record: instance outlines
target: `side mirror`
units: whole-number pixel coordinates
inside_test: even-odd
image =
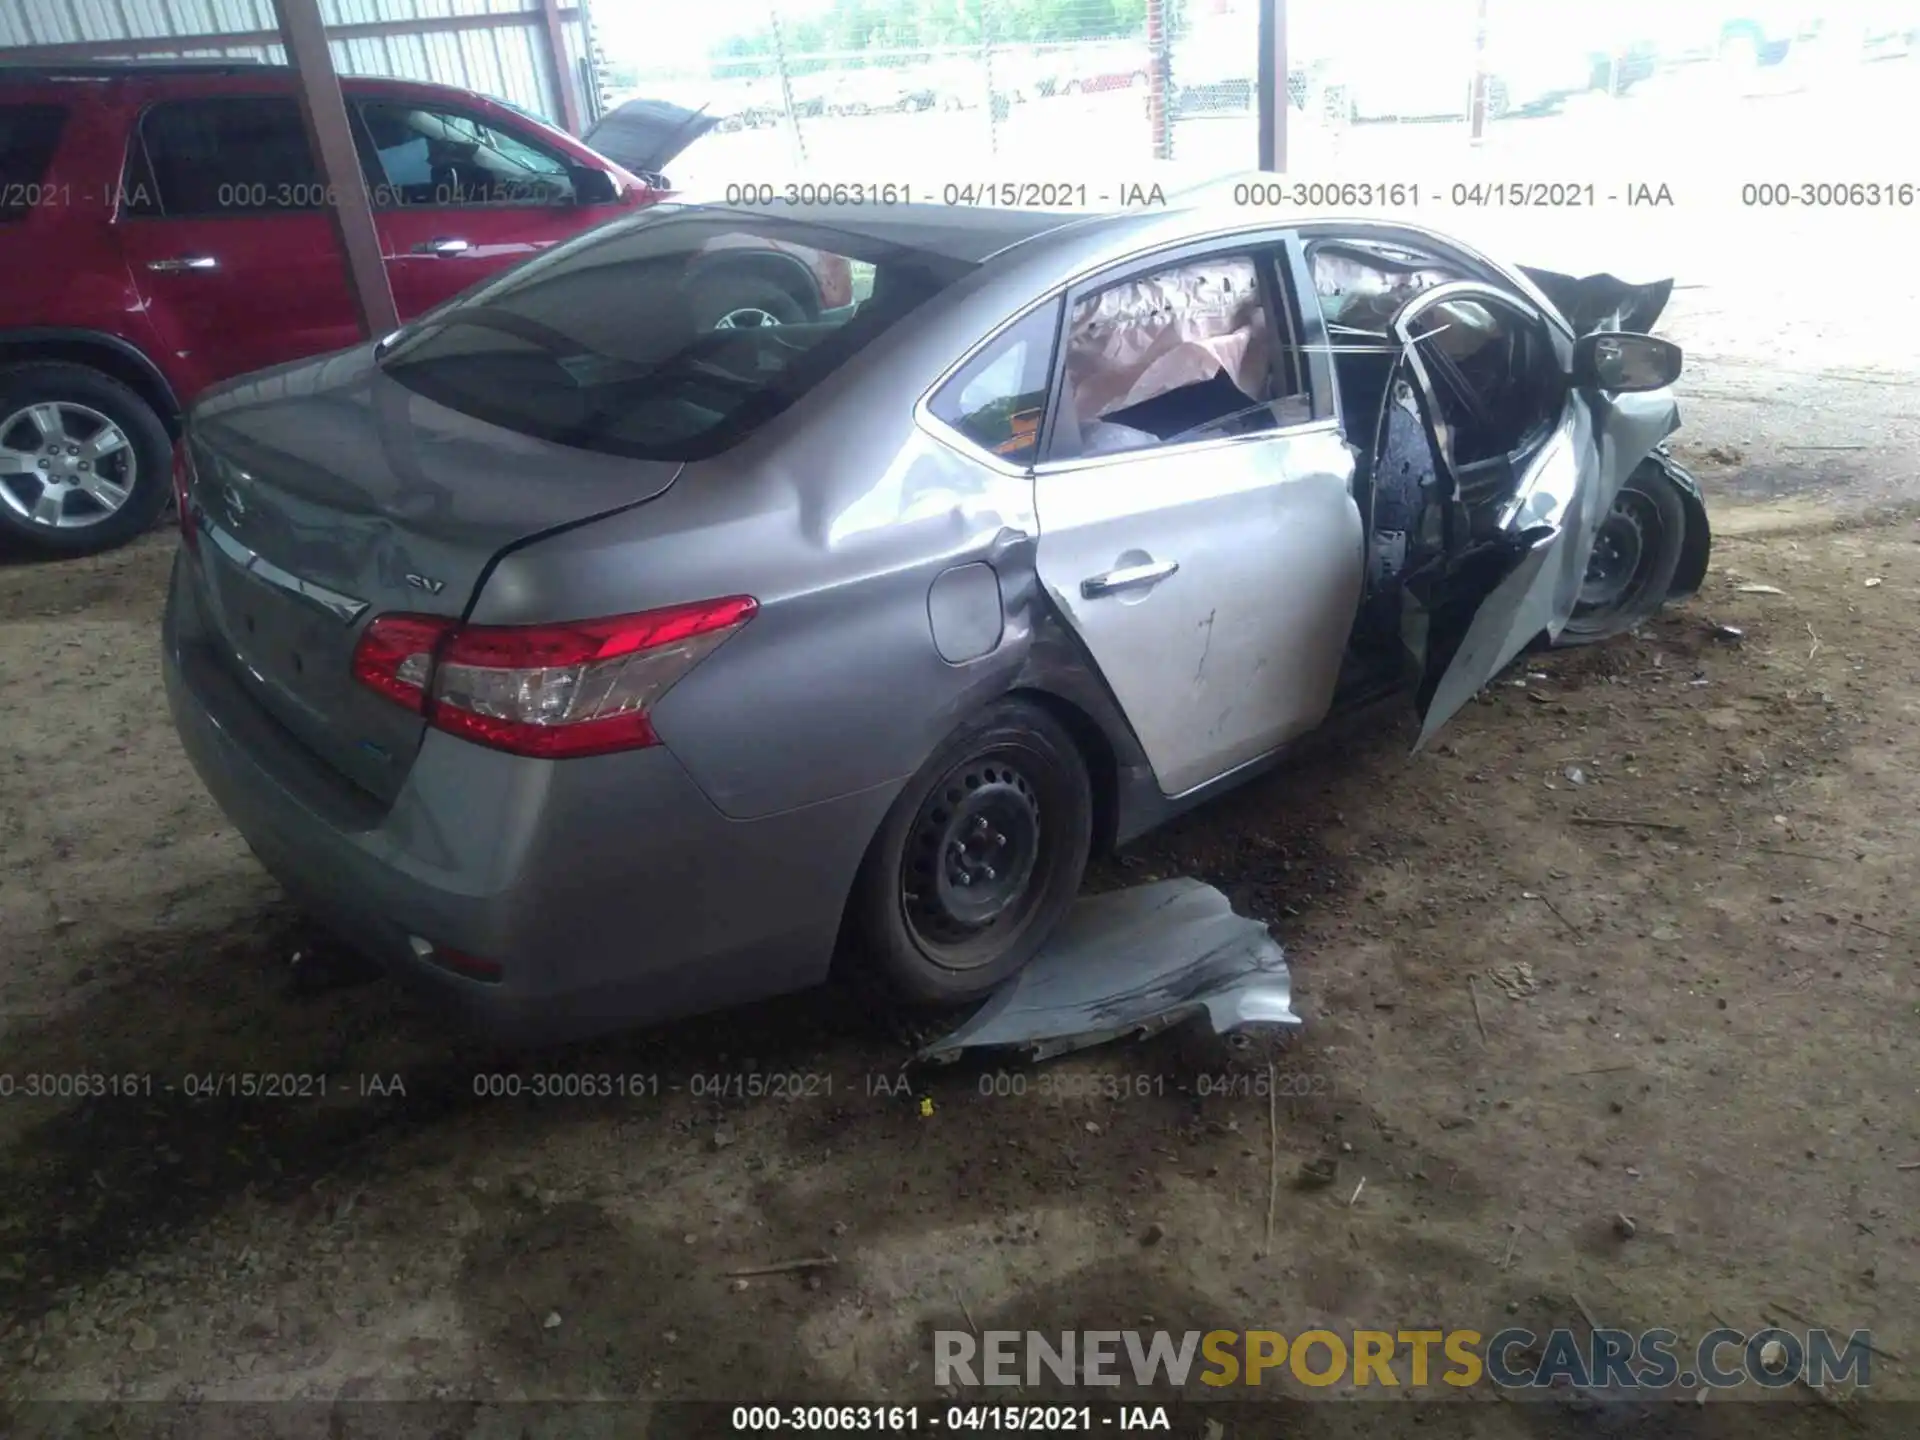
[[[569,166],[569,174],[573,184],[574,203],[581,206],[610,204],[618,200],[618,191],[611,175],[599,169],[585,166]]]
[[[1570,377],[1574,386],[1613,392],[1642,392],[1669,387],[1681,374],[1684,354],[1677,344],[1640,333],[1598,332],[1579,337],[1573,345]]]

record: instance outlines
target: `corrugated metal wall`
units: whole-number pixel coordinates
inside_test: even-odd
[[[561,124],[563,111],[553,83],[545,36],[537,22],[495,28],[432,32],[434,20],[460,16],[525,13],[536,0],[321,0],[322,17],[328,26],[400,22],[420,24],[427,33],[332,40],[334,64],[343,74],[388,75],[455,85],[498,97]],[[139,58],[254,58],[270,63],[285,63],[281,46],[248,44],[183,47],[177,40],[278,30],[272,0],[0,0],[0,48],[152,40],[137,51]],[[586,52],[585,25],[575,19],[564,26],[578,93],[581,62]],[[580,0],[565,0],[566,5],[586,11]]]

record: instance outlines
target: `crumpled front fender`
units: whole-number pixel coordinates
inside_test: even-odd
[[[1572,326],[1577,336],[1604,330],[1649,333],[1670,301],[1674,285],[1671,279],[1635,284],[1606,273],[1577,277],[1554,271],[1523,266],[1519,268]]]

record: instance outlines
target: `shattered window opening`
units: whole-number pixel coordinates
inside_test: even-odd
[[[1419,318],[1416,339],[1422,364],[1431,382],[1447,460],[1470,509],[1503,499],[1512,482],[1514,458],[1536,447],[1551,430],[1562,408],[1559,368],[1541,322],[1522,310],[1478,298],[1463,297],[1440,302]]]
[[[1297,382],[1297,369],[1278,353],[1270,304],[1254,256],[1238,255],[1186,262],[1103,288],[1076,305],[1068,327],[1062,391],[1051,451],[1054,459],[1129,452],[1207,436],[1258,433],[1311,420],[1311,403]]]

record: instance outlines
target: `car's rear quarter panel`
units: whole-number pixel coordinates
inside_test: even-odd
[[[979,288],[971,279],[887,336],[743,446],[717,459],[691,464],[667,494],[631,510],[523,548],[503,558],[479,595],[473,619],[494,624],[609,613],[736,593],[752,594],[762,607],[756,617],[673,688],[654,709],[659,733],[714,804],[732,818],[761,816],[904,781],[961,719],[1011,687],[1025,660],[1034,596],[1031,537],[1037,533],[1031,479],[988,467],[917,426],[912,410],[928,386],[1011,311],[1004,287]],[[1006,607],[1000,641],[987,655],[955,665],[935,645],[928,598],[937,578],[951,567],[978,561],[995,566]]]
[[[253,702],[209,651],[207,624],[187,566],[181,565],[167,612],[163,674],[182,744],[225,813],[296,900],[363,951],[436,988],[488,1029],[531,1041],[587,1033],[624,1018],[660,1019],[805,987],[825,977],[838,931],[840,896],[888,802],[882,794],[851,795],[746,824],[727,819],[706,799],[675,755],[658,747],[560,763],[532,761],[430,732],[391,809],[357,795]],[[480,985],[413,961],[410,936],[505,964],[501,983]]]

